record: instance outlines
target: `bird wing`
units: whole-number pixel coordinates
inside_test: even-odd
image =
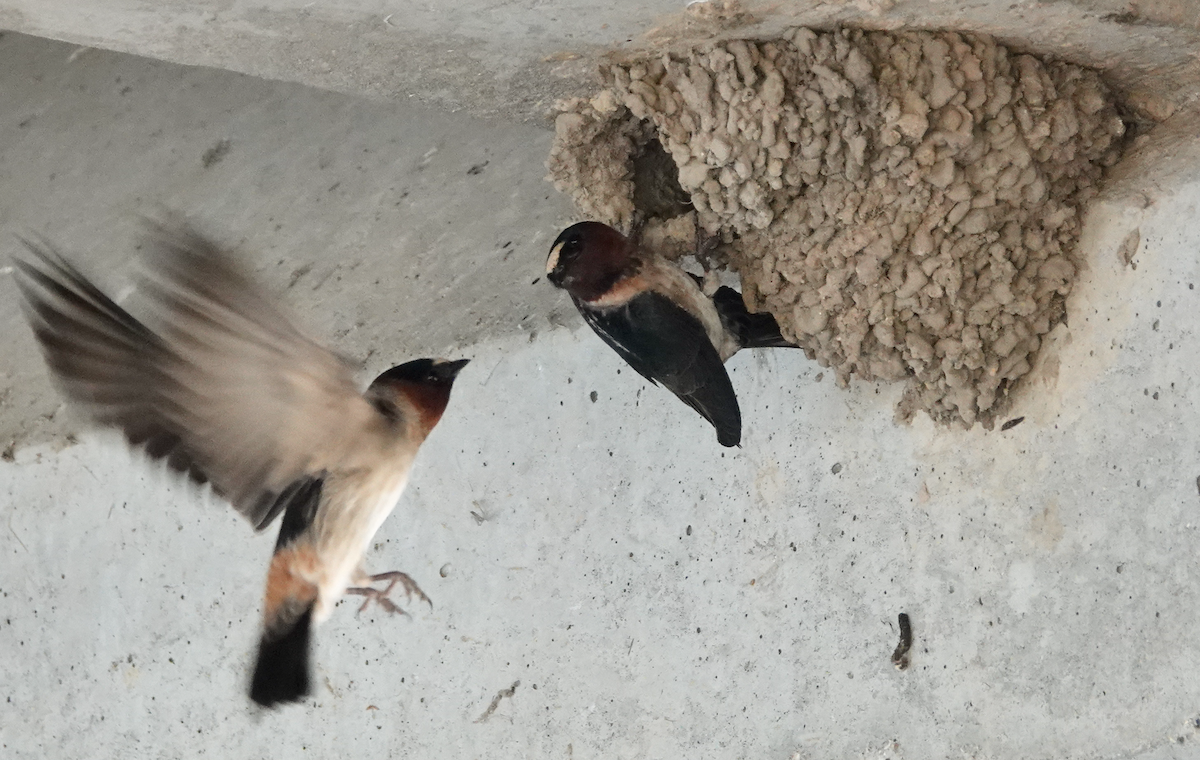
[[[380,415],[358,391],[349,366],[336,355],[305,337],[252,283],[227,252],[184,225],[154,227],[148,242],[150,275],[138,284],[149,297],[153,329],[138,321],[99,290],[48,245],[24,241],[34,257],[17,261],[17,282],[26,302],[26,312],[48,363],[69,398],[85,405],[98,422],[120,428],[129,442],[199,482],[207,481],[259,530],[293,501],[306,499],[305,483],[352,456],[353,446],[379,429]]]
[[[652,383],[661,383],[716,427],[719,442],[724,446],[734,446],[740,443],[741,421],[739,406],[726,370],[700,321],[666,297],[653,291],[644,291],[617,308],[598,309],[577,301],[580,313],[597,334],[633,368]]]

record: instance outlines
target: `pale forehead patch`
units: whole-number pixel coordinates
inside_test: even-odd
[[[560,252],[564,244],[563,241],[555,245],[551,250],[547,260],[546,271],[547,274],[552,273],[557,266]]]

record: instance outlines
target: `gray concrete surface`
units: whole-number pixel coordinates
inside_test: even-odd
[[[130,284],[139,216],[161,203],[215,223],[214,235],[245,247],[264,281],[285,296],[294,311],[373,371],[391,366],[387,348],[402,344],[409,353],[434,355],[483,335],[532,334],[574,310],[531,282],[540,274],[546,247],[571,209],[541,178],[552,135],[541,130],[434,112],[405,104],[379,104],[301,87],[204,69],[161,65],[142,59],[74,47],[9,33],[0,37],[0,79],[5,107],[0,112],[0,228],[8,238],[2,248],[15,252],[13,233],[39,233],[61,242],[100,283],[117,293]],[[0,368],[0,441],[26,440],[59,405],[56,395],[41,386],[42,368],[22,360]],[[0,317],[7,325],[18,319],[17,302],[0,298]],[[25,350],[33,345],[23,329],[8,336]]]
[[[1180,83],[1194,79],[1200,67],[1200,13],[1192,0],[746,0],[718,0],[735,9],[722,17],[703,2],[685,10],[686,0],[620,0],[598,3],[575,0],[458,0],[451,2],[387,0],[0,0],[0,28],[182,63],[209,66],[392,100],[416,99],[482,115],[541,120],[556,98],[588,89],[599,60],[614,51],[661,49],[712,37],[773,35],[792,25],[827,26],[843,23],[879,28],[952,28],[990,33],[1014,45],[1113,70],[1121,86],[1173,102],[1191,98],[1195,90],[1181,91]]]
[[[410,571],[435,601],[404,620],[342,607],[317,636],[318,689],[309,704],[257,715],[244,696],[271,536],[252,534],[230,509],[141,462],[110,435],[87,432],[50,391],[6,274],[0,282],[3,348],[0,431],[15,443],[0,462],[0,751],[5,757],[838,758],[1200,758],[1200,491],[1200,414],[1197,410],[1200,160],[1190,121],[1177,119],[1128,160],[1106,198],[1090,211],[1083,244],[1089,263],[1069,303],[1069,327],[1060,327],[1013,413],[1026,419],[1010,431],[943,432],[924,420],[899,428],[890,420],[898,389],[859,384],[843,392],[797,351],[743,353],[729,363],[747,422],[742,449],[722,451],[698,416],[627,370],[539,277],[546,245],[570,212],[541,182],[546,132],[335,95],[5,35],[0,46],[0,228],[47,233],[115,293],[128,283],[134,213],[155,200],[191,211],[246,248],[263,278],[314,331],[367,364],[363,377],[397,359],[430,352],[472,357],[447,415],[421,454],[412,486],[366,559],[373,569]],[[899,611],[914,618],[913,667],[900,673],[889,664]],[[1142,241],[1130,267],[1116,253],[1134,228]],[[229,152],[206,169],[201,156],[224,138]],[[521,682],[482,723],[493,697]]]

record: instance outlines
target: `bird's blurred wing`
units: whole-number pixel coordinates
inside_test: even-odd
[[[26,301],[26,311],[47,361],[69,398],[85,405],[98,422],[120,428],[130,442],[200,482],[207,481],[259,530],[295,499],[303,482],[353,455],[355,444],[368,444],[382,418],[357,389],[349,367],[335,355],[306,337],[261,293],[224,250],[184,225],[154,227],[147,246],[151,276],[139,285],[149,296],[153,329],[133,318],[47,245],[25,242],[34,257],[16,261],[18,285]]]

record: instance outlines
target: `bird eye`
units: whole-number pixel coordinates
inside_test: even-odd
[[[566,239],[563,244],[561,250],[562,255],[569,259],[573,258],[580,252],[582,247],[580,239],[576,237]]]

